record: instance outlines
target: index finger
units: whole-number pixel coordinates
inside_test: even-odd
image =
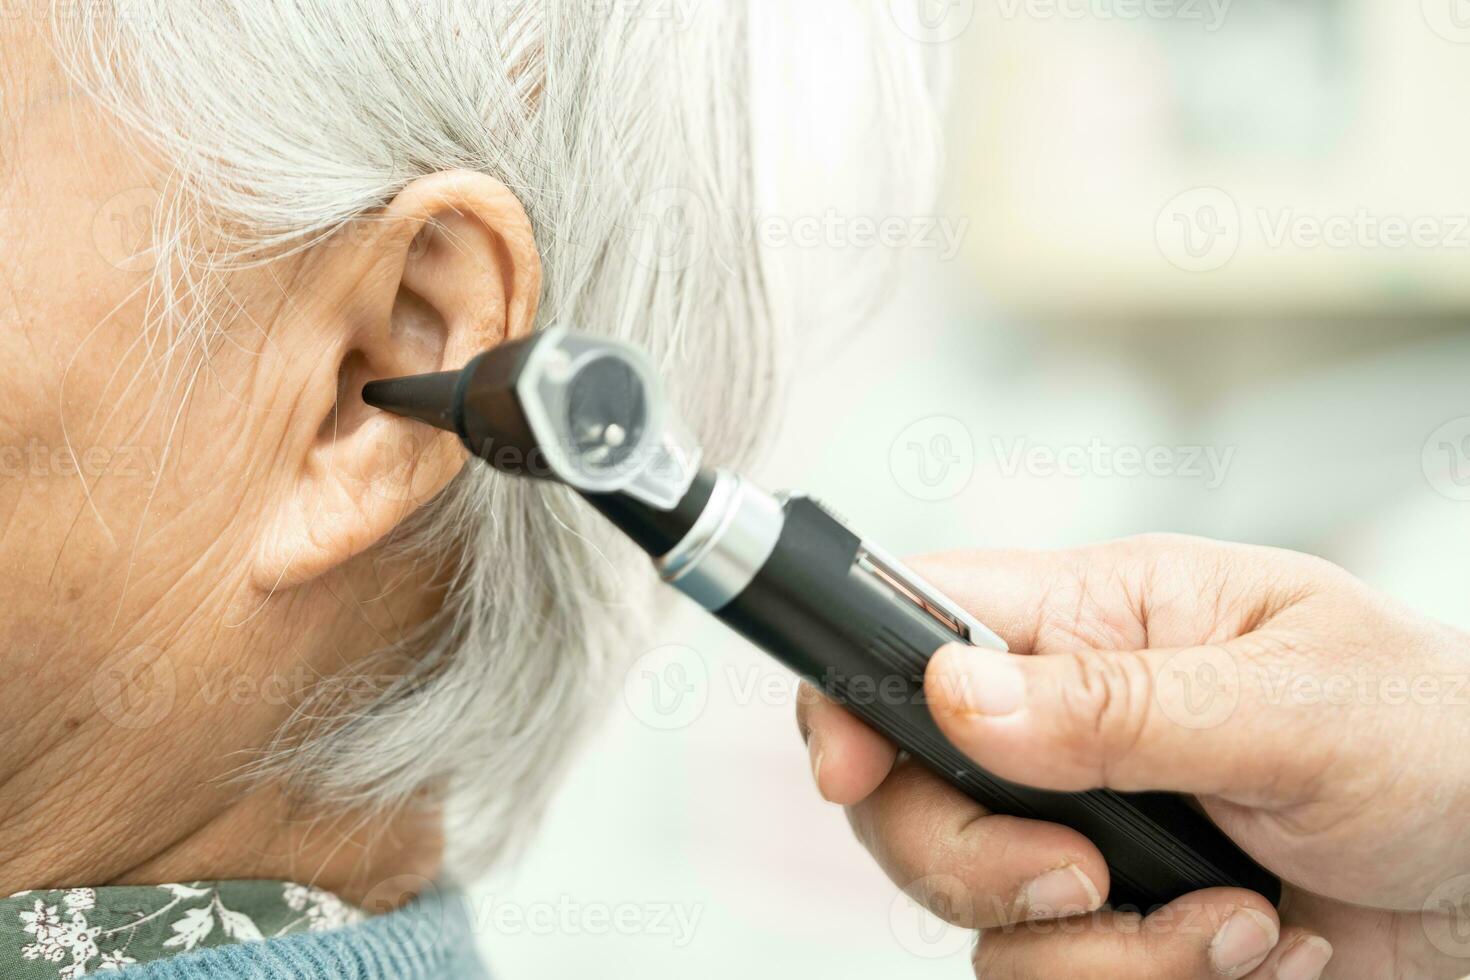
[[[822,797],[830,802],[851,806],[868,797],[887,777],[894,764],[897,750],[891,742],[807,682],[802,682],[797,701],[797,726],[808,745],[813,776]]]
[[[1302,576],[1289,573],[1304,556],[1253,546],[1229,544],[1180,535],[1146,535],[1061,551],[989,550],[935,554],[910,560],[916,571],[1005,640],[1012,653],[1025,654],[1077,649],[1132,650],[1153,647],[1185,647],[1228,640],[1255,629],[1287,604],[1278,594],[1300,594],[1292,586]]]

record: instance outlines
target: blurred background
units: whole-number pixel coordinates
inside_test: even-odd
[[[1470,628],[1470,274],[1470,139],[1460,95],[1470,89],[1470,3],[1460,0],[892,0],[893,30],[953,61],[945,192],[926,214],[842,215],[854,243],[859,216],[890,224],[902,269],[897,294],[859,329],[803,337],[798,385],[759,477],[769,486],[798,486],[822,497],[864,532],[898,553],[985,546],[1061,547],[1146,531],[1170,530],[1287,547],[1324,555],[1424,612]],[[712,622],[683,609],[638,659],[526,859],[474,893],[486,959],[504,979],[559,976],[870,978],[966,976],[970,937],[922,915],[885,880],[850,836],[843,813],[816,798],[793,720],[795,681]]]

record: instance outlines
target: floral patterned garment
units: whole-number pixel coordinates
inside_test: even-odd
[[[323,931],[361,922],[365,914],[328,892],[295,883],[272,881],[224,881],[154,886],[118,886],[23,892],[0,901],[0,976],[8,980],[64,980],[111,971],[197,949],[272,938],[302,932]]]

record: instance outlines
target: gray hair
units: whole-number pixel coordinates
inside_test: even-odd
[[[791,287],[804,255],[772,252],[751,234],[748,217],[800,198],[767,185],[762,152],[805,138],[813,185],[833,180],[818,166],[823,117],[842,103],[810,107],[782,79],[799,81],[804,59],[826,56],[869,84],[858,122],[872,148],[842,158],[864,169],[863,187],[894,197],[848,196],[845,207],[922,208],[937,163],[926,51],[894,28],[886,0],[639,0],[208,0],[114,0],[66,6],[62,44],[77,79],[167,160],[171,192],[157,222],[153,307],[187,325],[167,349],[204,344],[218,321],[224,273],[309,248],[380,207],[417,176],[456,167],[492,174],[519,196],[535,227],[546,273],[539,325],[566,323],[640,344],[673,372],[676,401],[713,459],[728,465],[746,460],[763,439],[781,385],[793,320],[811,315]],[[401,802],[429,784],[448,786],[459,820],[450,828],[451,862],[472,871],[498,856],[535,822],[570,750],[638,642],[653,576],[570,495],[471,466],[388,545],[444,567],[449,584],[442,610],[415,640],[410,670],[373,700],[301,739],[284,737],[265,766],[319,797],[352,804]]]

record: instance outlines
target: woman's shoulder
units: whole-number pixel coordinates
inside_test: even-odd
[[[298,933],[259,941],[214,947],[131,967],[118,974],[120,980],[222,980],[240,978],[258,980],[484,980],[487,976],[478,955],[463,894],[456,889],[435,887],[399,909],[333,929]]]

